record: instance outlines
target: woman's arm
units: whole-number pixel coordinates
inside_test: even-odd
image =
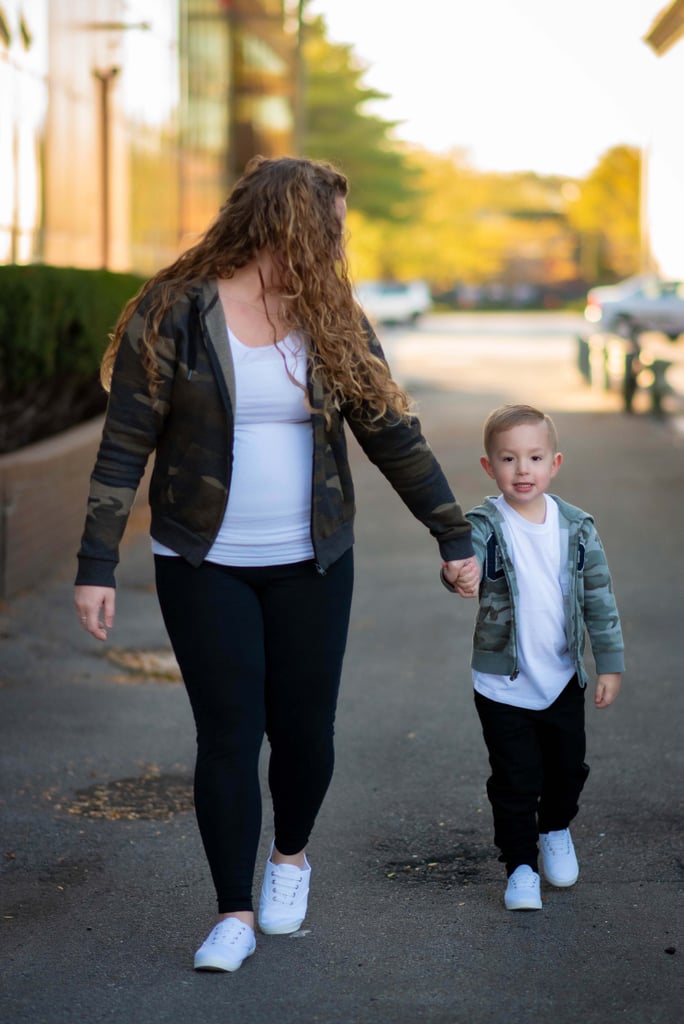
[[[147,377],[140,355],[140,339],[142,332],[142,314],[134,313],[117,353],[101,441],[90,482],[86,519],[79,555],[77,584],[114,588],[114,571],[119,559],[118,550],[136,493],[150,454],[154,449],[163,424],[165,405],[161,397],[151,398]]]

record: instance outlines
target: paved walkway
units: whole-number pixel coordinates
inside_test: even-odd
[[[296,938],[260,937],[257,953],[236,975],[194,975],[190,957],[213,917],[211,886],[189,804],[194,740],[186,697],[174,674],[151,584],[151,562],[145,536],[133,530],[121,566],[118,623],[107,650],[80,632],[71,609],[71,572],[13,600],[0,614],[1,926],[0,1016],[10,1024],[163,1024],[264,1024],[416,1024],[680,1024],[684,1003],[682,913],[682,515],[684,500],[683,449],[665,425],[591,404],[571,368],[545,382],[544,367],[517,364],[537,402],[544,396],[557,421],[566,460],[557,481],[557,492],[594,512],[611,562],[629,647],[624,692],[613,709],[588,712],[590,778],[574,833],[582,864],[579,884],[570,891],[545,889],[543,912],[513,915],[502,908],[503,871],[496,861],[484,785],[488,767],[472,704],[467,668],[473,605],[448,596],[438,583],[435,547],[368,462],[353,450],[358,497],[357,585],[337,730],[338,768],[309,852],[315,876],[309,918]],[[477,462],[482,419],[495,403],[521,393],[521,379],[501,364],[483,388],[413,376],[424,426],[464,506],[476,503],[489,488]],[[266,800],[262,856],[270,838]]]

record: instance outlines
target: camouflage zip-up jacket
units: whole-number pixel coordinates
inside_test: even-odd
[[[624,672],[624,649],[620,621],[609,570],[601,542],[591,515],[553,495],[549,495],[559,506],[559,527],[568,531],[568,563],[569,592],[564,597],[567,642],[581,686],[587,683],[587,673],[584,664],[585,637],[588,631],[597,674]],[[484,503],[468,512],[466,517],[473,523],[473,544],[482,569],[478,609],[473,640],[472,667],[480,671],[515,678],[518,673],[516,631],[516,600],[518,593],[515,572],[507,547],[503,530],[503,519],[492,499],[488,498]]]
[[[214,281],[192,287],[166,314],[161,324],[157,349],[162,381],[157,396],[152,400],[140,356],[142,313],[133,315],[118,351],[100,447],[91,480],[85,529],[79,554],[78,584],[113,586],[120,541],[150,453],[156,452],[149,493],[152,536],[196,566],[203,561],[213,542],[224,516],[231,481],[235,382],[223,311]],[[377,465],[411,511],[436,537],[443,560],[462,559],[472,554],[471,529],[422,433],[418,421],[385,423],[379,430],[368,430],[359,417],[345,409],[333,411],[329,428],[320,412],[311,416],[314,436],[311,532],[316,561],[322,572],[353,544],[354,496],[343,425],[345,419],[370,460]],[[309,397],[314,410],[322,407],[323,393],[319,382],[309,380]],[[368,325],[369,346],[382,358],[382,349]]]

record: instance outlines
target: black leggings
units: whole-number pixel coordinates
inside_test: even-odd
[[[261,827],[261,796],[258,772],[260,750],[265,732],[271,746],[268,781],[273,803],[275,839],[279,852],[293,855],[305,847],[332,776],[334,761],[333,734],[337,698],[347,635],[353,583],[353,557],[351,548],[321,576],[312,561],[273,567],[234,568],[206,562],[196,569],[182,558],[155,556],[157,591],[164,621],[189,695],[197,731],[197,758],[195,772],[195,807],[200,832],[215,886],[220,913],[252,909],[252,883]]]

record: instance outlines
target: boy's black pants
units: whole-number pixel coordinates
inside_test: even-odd
[[[475,691],[475,704],[481,723],[492,773],[487,782],[487,792],[492,807],[494,823],[494,840],[509,875],[521,864],[528,864],[537,871],[539,833],[565,829],[578,812],[578,800],[590,771],[584,760],[586,749],[584,710],[585,691],[575,675],[551,706],[542,710],[531,710],[493,701]]]

